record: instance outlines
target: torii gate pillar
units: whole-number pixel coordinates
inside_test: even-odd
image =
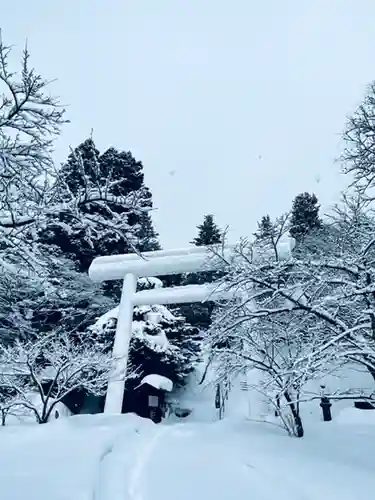
[[[137,277],[133,274],[125,274],[122,291],[115,337],[112,356],[115,362],[115,368],[110,382],[109,380],[105,403],[104,413],[117,414],[122,412],[123,395],[126,376],[130,342],[132,332],[133,310],[133,303],[132,299],[135,295],[137,283]]]

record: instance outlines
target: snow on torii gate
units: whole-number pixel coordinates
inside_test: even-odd
[[[123,279],[123,285],[113,350],[114,368],[113,373],[109,380],[104,412],[117,414],[121,413],[131,335],[132,331],[133,309],[135,305],[172,304],[181,303],[200,302],[229,298],[233,295],[227,291],[215,289],[215,285],[189,285],[178,287],[147,290],[136,292],[137,281],[138,277],[150,277],[191,272],[214,270],[217,266],[212,258],[212,248],[202,246],[182,249],[146,252],[141,255],[131,254],[97,257],[92,263],[89,269],[89,277],[95,281],[102,281]],[[232,248],[228,247],[223,250],[223,257],[230,257]]]
[[[217,268],[213,252],[213,247],[200,246],[180,249],[146,252],[141,255],[131,254],[97,257],[92,263],[89,269],[89,277],[95,281],[102,281],[123,279],[123,285],[113,350],[114,369],[109,381],[106,398],[104,413],[121,414],[130,342],[132,332],[133,310],[136,305],[170,304],[200,302],[233,298],[234,291],[218,289],[215,284],[189,285],[178,287],[155,289],[136,292],[137,281],[138,277],[150,277],[182,273],[214,270]],[[278,245],[279,255],[289,256],[294,242],[292,238],[285,242],[280,241]],[[225,259],[230,259],[234,248],[229,246],[224,249],[220,248],[221,254]]]

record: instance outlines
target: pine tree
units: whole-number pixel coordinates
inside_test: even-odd
[[[262,217],[261,221],[257,223],[258,225],[258,230],[254,233],[255,239],[254,243],[259,251],[260,249],[263,253],[268,254],[270,250],[277,262],[279,259],[279,252],[278,245],[283,236],[290,231],[290,213],[285,213],[272,220],[268,214]]]
[[[67,161],[63,166],[60,172],[61,176],[70,189],[75,194],[89,182],[95,185],[109,188],[111,193],[115,196],[125,196],[131,192],[137,191],[143,187],[144,180],[143,167],[142,162],[136,161],[130,152],[119,151],[112,147],[106,150],[101,156],[91,136],[78,146],[69,156]],[[109,178],[111,185],[106,184]]]
[[[223,235],[219,228],[214,221],[213,214],[208,214],[204,216],[203,223],[197,226],[198,234],[190,243],[196,246],[201,246],[221,244],[223,240]],[[212,272],[201,272],[199,273],[190,273],[186,275],[173,275],[163,276],[162,280],[165,286],[181,286],[191,284],[200,284],[213,281],[216,275]],[[183,313],[190,311],[189,316],[192,319],[190,306],[180,306],[181,311],[185,311]],[[195,309],[199,309],[197,305]]]
[[[320,207],[316,195],[305,192],[297,195],[293,202],[290,223],[291,226],[290,231],[290,235],[299,243],[303,238],[314,230],[320,229],[322,226],[322,222],[318,215]]]
[[[80,212],[77,217],[70,213],[62,213],[48,222],[39,232],[39,238],[42,243],[59,248],[63,255],[71,258],[76,261],[81,271],[86,271],[94,258],[99,255],[107,255],[134,252],[139,245],[143,230],[149,245],[153,236],[150,227],[147,212],[152,206],[151,193],[144,184],[143,166],[141,162],[136,161],[130,152],[122,152],[110,147],[101,157],[91,137],[77,147],[69,156],[67,162],[62,166],[55,186],[56,196],[62,204],[69,197],[75,197],[76,205]],[[95,195],[106,192],[106,202],[101,199],[95,201]],[[92,201],[81,207],[81,200],[86,200],[89,194]]]
[[[95,341],[90,327],[94,321],[117,302],[115,294],[107,295],[87,277],[86,272],[93,258],[98,255],[160,249],[148,210],[152,208],[151,193],[144,184],[143,167],[131,154],[110,148],[101,156],[91,136],[73,151],[56,174],[51,158],[53,136],[58,135],[64,112],[58,105],[58,101],[44,94],[45,81],[36,73],[28,68],[28,54],[25,50],[20,81],[7,68],[8,49],[0,42],[0,65],[9,95],[1,95],[0,115],[6,128],[0,126],[0,166],[6,187],[0,195],[1,225],[3,229],[0,239],[0,330],[3,345],[57,332],[68,333],[72,340],[77,341],[83,336],[86,344]],[[135,322],[144,327],[132,340],[131,363],[142,367],[143,372],[170,373],[177,385],[182,384],[186,376],[191,371],[196,346],[193,339],[195,330],[184,319],[171,314],[167,308],[160,306],[162,321],[156,325],[146,318],[147,308],[138,308]],[[19,105],[19,101],[32,104],[34,113]],[[168,348],[163,355],[160,341],[166,339]],[[6,132],[8,128],[20,132],[9,137]],[[32,270],[27,266],[32,257]]]
[[[96,185],[100,180],[99,151],[96,147],[92,138],[89,138],[79,145],[75,150],[71,152],[66,162],[63,166],[60,172],[60,176],[71,191],[75,195],[79,194],[80,190],[83,189],[88,181]]]
[[[267,214],[262,217],[260,222],[256,223],[258,224],[258,229],[254,234],[255,237],[257,241],[261,240],[265,240],[269,239],[272,235],[273,231],[273,225],[271,220],[270,215]]]
[[[112,147],[111,147],[100,156],[100,168],[103,179],[110,178],[117,184],[112,187],[113,194],[117,196],[126,196],[128,193],[140,190],[144,185],[143,163],[139,161],[136,161],[130,151],[119,151]],[[149,192],[149,200],[151,200],[151,195]]]
[[[208,301],[204,303],[197,303],[183,304],[178,307],[180,311],[190,324],[205,330],[210,326],[214,305],[213,301]],[[204,222],[197,226],[198,234],[191,242],[197,246],[212,245],[222,244],[223,239],[223,233],[215,223],[212,213],[204,216]],[[201,271],[203,272],[191,273],[183,276],[181,280],[182,285],[204,284],[213,282],[219,279],[223,275],[217,271]]]
[[[212,214],[208,214],[204,216],[204,222],[197,226],[199,232],[197,237],[195,237],[191,243],[197,246],[213,245],[222,243],[223,236],[220,230],[214,221],[214,218]]]
[[[197,246],[206,246],[223,244],[223,233],[215,223],[212,213],[204,216],[203,223],[197,226],[198,231],[198,235],[190,242]],[[220,273],[213,271],[202,271],[204,272],[190,273],[184,276],[183,283],[184,285],[191,284],[198,284],[209,283],[218,279]]]
[[[158,234],[155,230],[153,224],[150,214],[147,212],[145,212],[140,215],[139,220],[139,229],[136,233],[136,237],[138,241],[137,247],[139,251],[143,252],[160,250],[161,248],[160,244],[158,240]]]

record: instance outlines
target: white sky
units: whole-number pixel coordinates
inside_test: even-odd
[[[196,234],[195,227],[207,212],[215,213],[218,224],[231,227],[230,240],[249,235],[256,229],[256,222],[267,211],[273,216],[289,209],[294,196],[302,191],[314,191],[325,209],[338,200],[340,188],[348,182],[339,173],[339,165],[332,162],[339,151],[339,139],[346,117],[362,99],[366,85],[375,78],[375,0],[54,0],[14,0],[1,6],[0,19],[4,40],[20,49],[27,37],[34,67],[45,76],[59,79],[52,88],[68,106],[68,116],[73,123],[66,126],[57,144],[56,159],[62,162],[67,156],[70,145],[75,147],[94,131],[94,138],[101,152],[110,145],[130,151],[144,164],[146,182],[152,190],[155,208],[154,219],[164,247],[185,246]]]

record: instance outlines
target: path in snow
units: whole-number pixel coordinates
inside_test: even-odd
[[[314,438],[302,440],[293,439],[280,433],[277,429],[273,431],[255,424],[240,424],[237,428],[223,423],[217,424],[185,424],[166,426],[155,434],[154,438],[142,448],[130,482],[129,495],[123,500],[206,500],[210,498],[217,500],[241,500],[248,497],[254,500],[274,500],[276,494],[279,500],[316,500],[326,498],[345,500],[353,500],[360,497],[360,492],[373,491],[375,486],[374,474],[369,474],[369,467],[373,469],[374,461],[369,461],[369,456],[362,457],[367,466],[364,470],[361,463],[347,463],[345,455],[340,462],[340,446],[333,450],[329,442],[321,442],[321,449],[318,455]]]
[[[294,500],[311,500],[308,496],[303,494],[291,495],[288,482],[280,483],[280,478],[272,474],[272,468],[265,469],[257,463],[256,458],[250,452],[248,457],[242,455],[236,447],[237,442],[232,435],[220,434],[220,426],[207,424],[203,425],[187,424],[178,426],[171,426],[153,448],[153,453],[143,470],[143,479],[138,481],[142,489],[142,494],[133,500],[150,500],[154,499],[173,500],[177,499],[182,500],[205,500],[211,498],[220,500],[252,498],[252,500],[267,500],[274,499],[277,484],[278,498],[288,498]]]
[[[170,430],[155,449],[153,459],[145,471],[144,496],[141,500],[150,500],[154,498],[189,500],[193,498],[197,500],[213,498],[217,500],[240,499],[251,498],[255,500],[269,500],[275,495],[272,487],[252,464],[243,462],[228,446],[227,439],[222,440],[217,432],[212,432],[208,426],[187,425]]]
[[[143,487],[147,480],[147,468],[149,465],[150,458],[156,459],[157,455],[154,451],[158,443],[165,435],[171,431],[171,427],[165,426],[160,428],[159,428],[155,435],[142,446],[140,448],[137,453],[136,461],[130,473],[128,488],[129,498],[132,500],[144,500],[143,493]]]

